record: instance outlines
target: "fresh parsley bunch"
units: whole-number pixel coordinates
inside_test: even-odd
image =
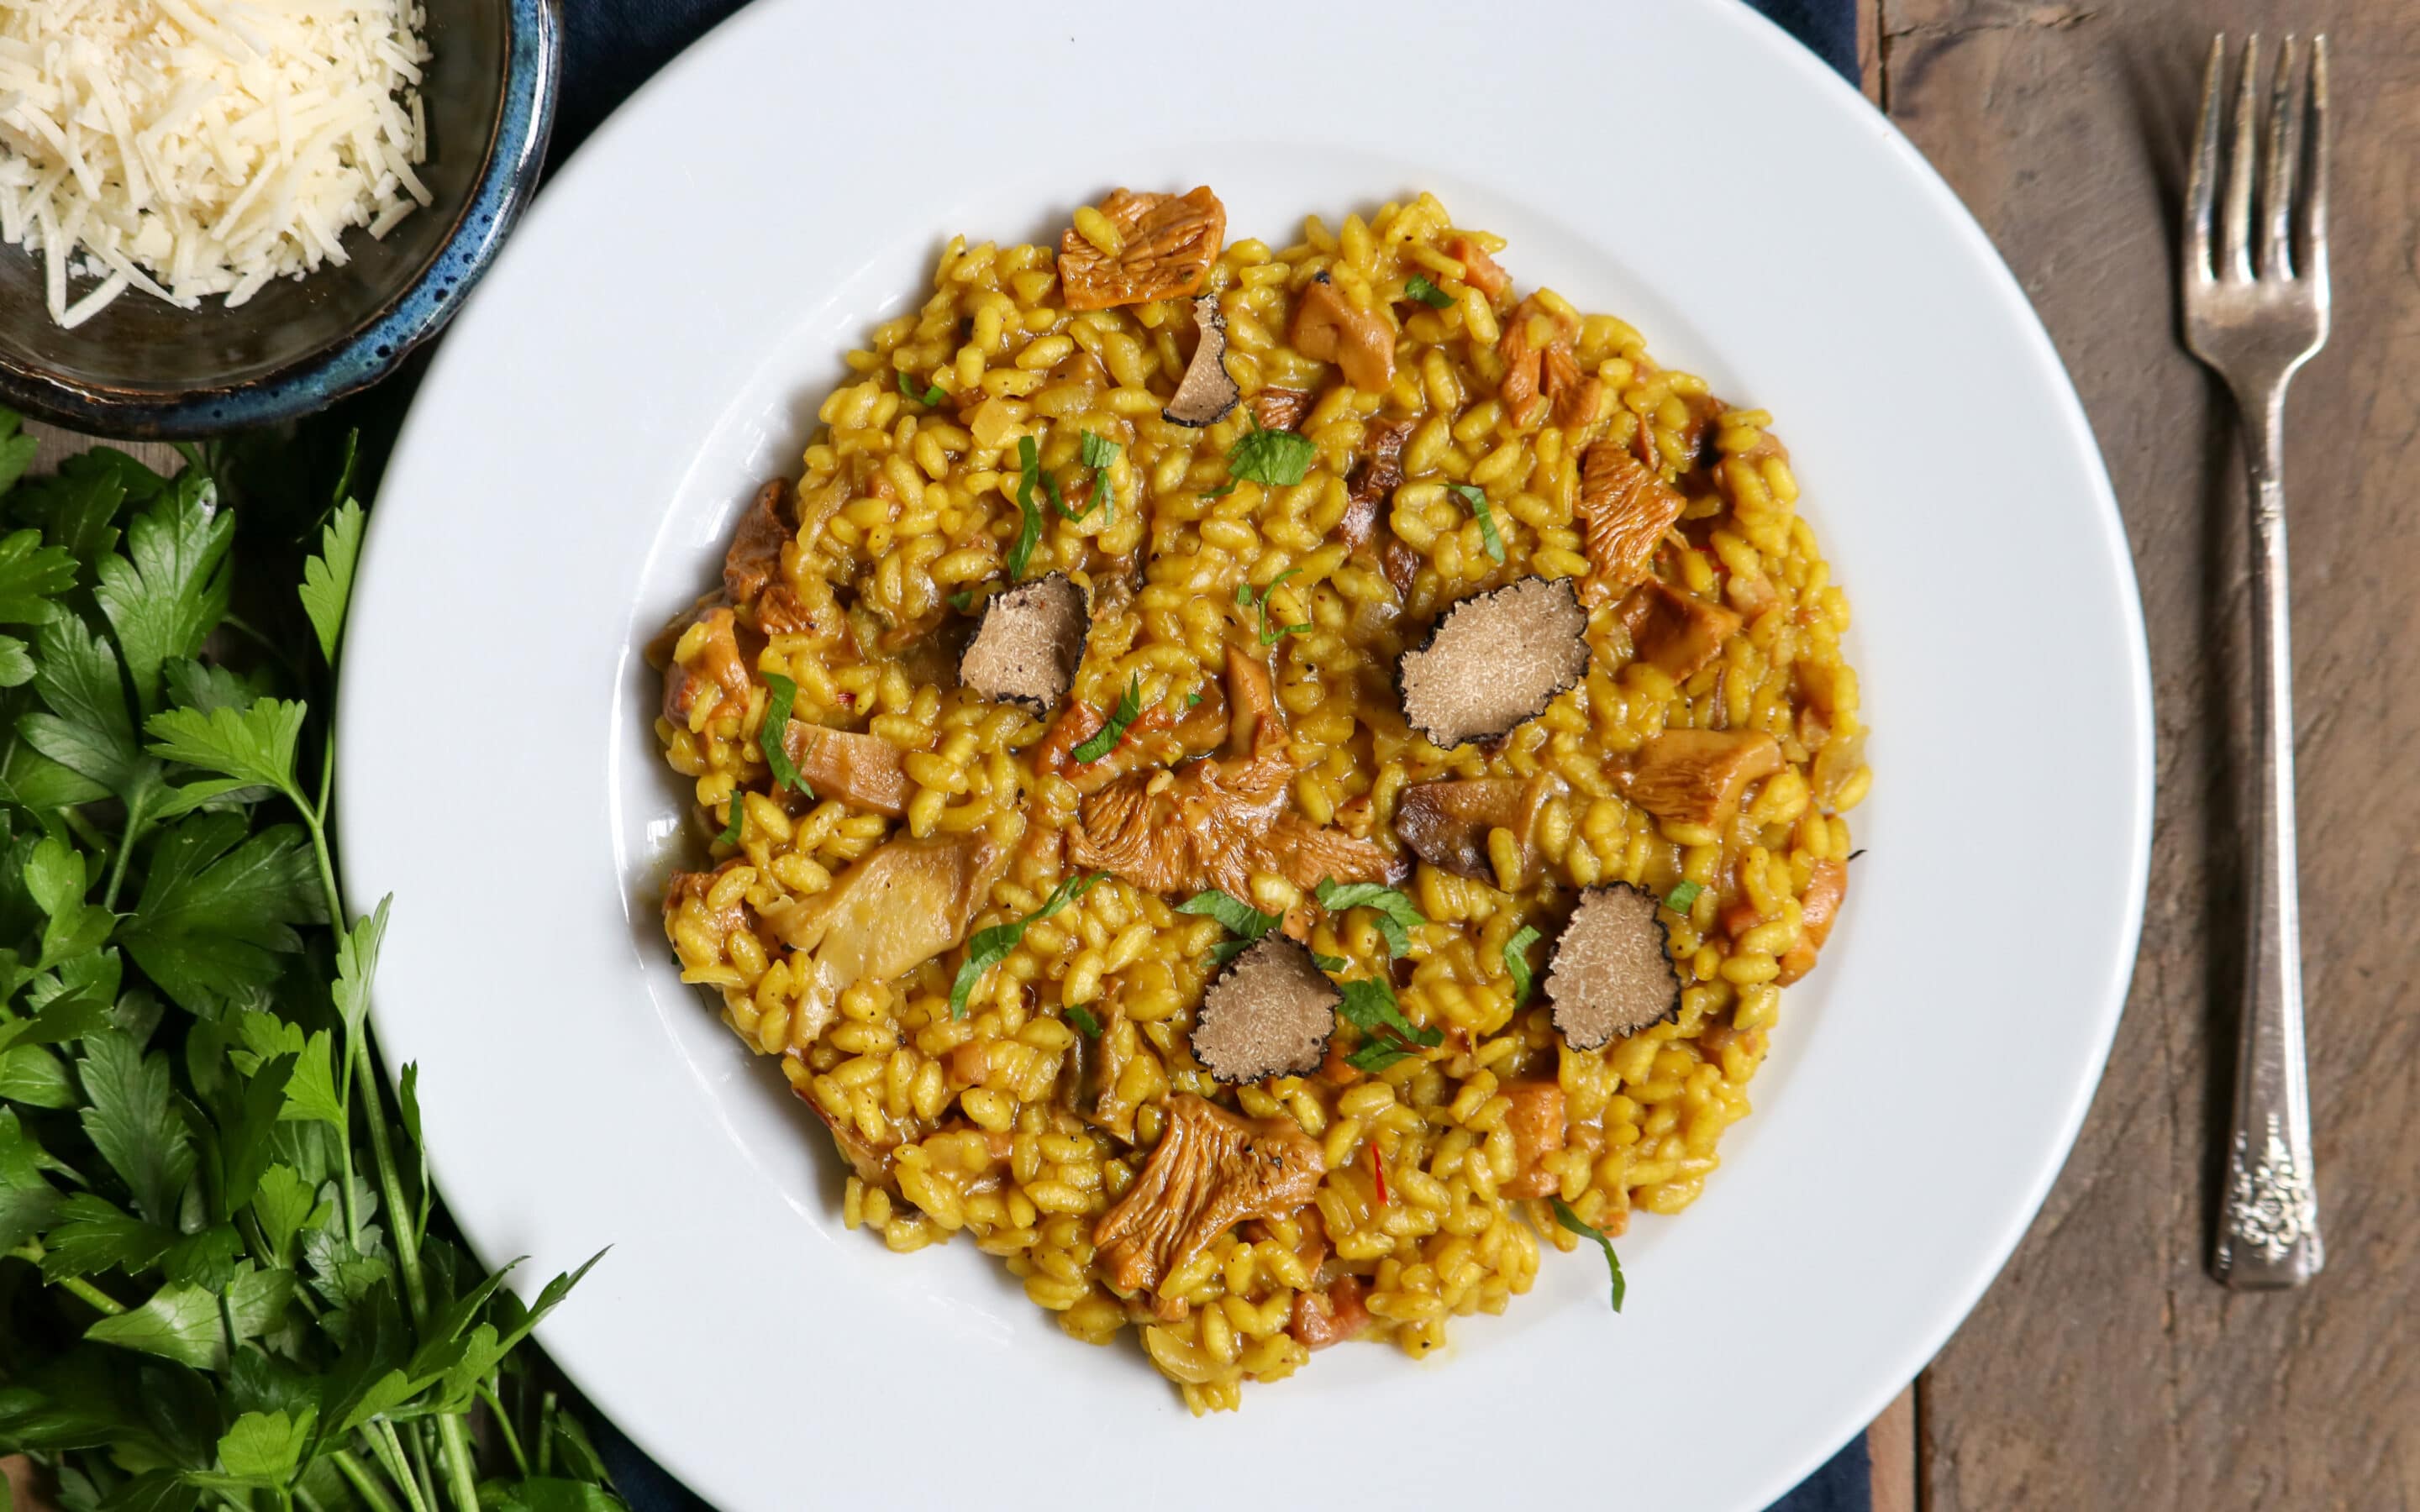
[[[436,1223],[411,1065],[387,1098],[365,1019],[390,901],[356,917],[341,896],[328,833],[333,759],[325,715],[365,516],[350,500],[348,443],[332,510],[304,529],[318,544],[293,582],[293,519],[229,505],[227,458],[198,452],[170,479],[113,450],[87,452],[39,481],[23,481],[34,443],[0,410],[0,1455],[28,1453],[53,1474],[68,1512],[182,1512],[198,1507],[366,1512],[617,1507],[590,1443],[516,1349],[580,1277],[558,1276],[526,1307]],[[291,459],[255,450],[264,477]]]

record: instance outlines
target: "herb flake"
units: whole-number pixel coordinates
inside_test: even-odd
[[[944,392],[939,385],[928,384],[920,391],[909,374],[904,369],[896,373],[897,389],[902,396],[929,408],[938,406],[945,396]]]
[[[1089,764],[1099,761],[1115,748],[1125,732],[1140,715],[1141,709],[1139,673],[1130,675],[1129,685],[1115,706],[1107,723],[1092,736],[1075,748],[1072,758],[1079,764]]]
[[[1313,441],[1293,432],[1255,427],[1237,440],[1228,452],[1229,471],[1233,479],[1256,482],[1267,486],[1294,486],[1303,482],[1317,453]]]
[[[1526,1003],[1533,989],[1532,972],[1528,960],[1528,950],[1544,937],[1536,926],[1526,925],[1506,941],[1502,950],[1502,958],[1513,986],[1513,1006],[1516,1011]]]
[[[1370,907],[1376,915],[1377,927],[1392,957],[1399,959],[1409,955],[1412,947],[1408,930],[1423,927],[1429,922],[1414,902],[1400,890],[1378,883],[1341,884],[1325,878],[1313,891],[1316,899],[1324,909],[1340,914],[1355,907]]]
[[[1222,965],[1281,924],[1283,916],[1264,913],[1215,887],[1198,893],[1176,907],[1177,913],[1214,918],[1233,937],[1213,947],[1212,963]]]
[[[736,788],[728,797],[727,825],[718,837],[721,843],[737,847],[741,843],[744,832],[744,794]]]
[[[1014,950],[1032,923],[1053,916],[1108,876],[1106,872],[1094,872],[1061,881],[1036,911],[1019,918],[977,932],[970,940],[968,958],[955,976],[950,996],[952,1019],[964,1019],[971,993],[985,972]]]
[[[1617,1315],[1621,1311],[1626,1292],[1626,1284],[1621,1265],[1611,1241],[1603,1231],[1581,1219],[1560,1197],[1552,1198],[1552,1208],[1559,1226],[1575,1235],[1594,1241],[1603,1251],[1610,1275],[1610,1297],[1612,1309]]]
[[[1407,280],[1404,290],[1405,296],[1436,310],[1446,309],[1455,302],[1452,296],[1440,288],[1424,275],[1416,273]]]
[[[1499,564],[1507,561],[1506,548],[1484,492],[1477,486],[1466,484],[1450,485],[1450,490],[1462,497],[1470,507],[1480,526],[1484,548],[1491,560]]]
[[[1413,1026],[1402,1013],[1390,986],[1378,979],[1357,979],[1336,982],[1343,996],[1337,1012],[1366,1037],[1366,1042],[1346,1057],[1347,1063],[1370,1074],[1384,1071],[1414,1054],[1416,1048],[1432,1048],[1442,1042],[1442,1031],[1435,1027],[1421,1028]]]
[[[1033,497],[1041,478],[1038,449],[1032,436],[1019,437],[1018,447],[1020,480],[1016,500],[1021,515],[1020,528],[1006,558],[1011,582],[1022,580],[1040,536],[1043,517]]]
[[[767,673],[768,700],[757,735],[759,748],[773,776],[776,793],[790,787],[812,800],[814,795],[802,779],[786,752],[784,737],[797,693],[796,682],[781,673]]]
[[[1695,902],[1703,890],[1702,885],[1692,881],[1683,881],[1675,887],[1664,900],[1665,906],[1678,913],[1685,915],[1691,911]]]
[[[1103,1032],[1100,1024],[1089,1011],[1080,1005],[1068,1004],[1063,1006],[1063,1016],[1082,1033],[1087,1039],[1098,1040]]]

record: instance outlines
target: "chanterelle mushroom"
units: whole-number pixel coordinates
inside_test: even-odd
[[[1237,898],[1249,896],[1254,872],[1276,873],[1307,889],[1324,879],[1369,882],[1399,880],[1406,868],[1383,849],[1335,827],[1318,825],[1290,810],[1288,788],[1295,772],[1286,726],[1264,664],[1231,646],[1226,679],[1231,717],[1225,751],[1172,768],[1128,774],[1083,800],[1067,841],[1069,858],[1078,868],[1108,871],[1146,890],[1179,895],[1215,887]]]
[[[1590,568],[1586,597],[1590,604],[1603,602],[1645,575],[1656,547],[1684,509],[1687,500],[1622,447],[1599,440],[1583,453],[1582,480],[1575,509]]]
[[[1711,826],[1726,824],[1736,811],[1747,784],[1780,770],[1784,759],[1775,738],[1760,731],[1667,730],[1646,743],[1635,766],[1618,778],[1628,800],[1659,818]]]
[[[891,840],[845,870],[825,892],[769,905],[761,911],[766,923],[796,952],[788,963],[799,992],[792,1021],[792,1044],[806,1045],[830,1023],[843,990],[861,979],[887,982],[960,943],[1008,862],[1009,851],[983,832],[945,838]]]
[[[1323,271],[1302,291],[1290,325],[1288,341],[1298,353],[1314,361],[1335,363],[1353,388],[1371,394],[1384,392],[1392,379],[1395,331],[1383,312],[1357,309]]]
[[[1550,799],[1568,793],[1568,785],[1552,773],[1542,772],[1530,779],[1493,778],[1435,780],[1405,786],[1399,798],[1393,825],[1398,836],[1421,859],[1442,870],[1496,886],[1526,887],[1537,876],[1544,858],[1536,835],[1537,822]],[[1515,844],[1516,872],[1511,879],[1499,878],[1489,846],[1492,830],[1509,831]]]
[[[1074,228],[1063,233],[1057,266],[1067,309],[1073,313],[1201,293],[1223,243],[1226,218],[1223,205],[1205,185],[1181,196],[1114,190],[1097,208],[1114,231],[1117,250],[1113,253],[1097,246]]]
[[[1187,1092],[1169,1099],[1167,1127],[1151,1159],[1123,1199],[1101,1217],[1092,1238],[1111,1286],[1127,1294],[1153,1289],[1218,1235],[1249,1219],[1282,1217],[1310,1202],[1326,1169],[1319,1145],[1289,1119],[1245,1119]]]

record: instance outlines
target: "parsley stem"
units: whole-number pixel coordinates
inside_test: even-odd
[[[134,796],[126,801],[127,815],[123,836],[112,866],[102,901],[102,907],[112,911],[124,880],[133,849],[147,822],[147,809],[150,784],[137,784]]]
[[[477,1383],[474,1389],[479,1398],[489,1408],[491,1421],[495,1426],[520,1475],[526,1478],[530,1473],[530,1465],[509,1414],[499,1398],[490,1381],[484,1381]]]
[[[391,1483],[402,1490],[411,1512],[432,1512],[424,1499],[404,1459],[401,1446],[390,1421],[382,1416],[372,1419],[365,1427],[365,1435],[374,1455]]]
[[[442,1458],[452,1499],[460,1512],[478,1512],[480,1502],[469,1439],[462,1415],[448,1412],[438,1419],[438,1430]]]
[[[398,1512],[395,1503],[350,1448],[338,1448],[331,1457],[338,1472],[373,1512]]]
[[[81,1277],[68,1277],[56,1284],[106,1316],[116,1316],[125,1312],[125,1307]],[[7,1257],[38,1263],[47,1252],[38,1240],[29,1239],[22,1245],[2,1253]]]

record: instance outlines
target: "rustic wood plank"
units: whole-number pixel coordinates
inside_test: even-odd
[[[1868,1435],[1872,1512],[1916,1512],[1920,1504],[1917,1448],[1917,1385],[1910,1384],[1870,1426]]]
[[[2420,733],[2420,672],[2406,594],[2420,567],[2404,480],[2420,444],[2420,201],[2411,165],[2410,124],[2420,119],[2420,40],[2404,0],[2138,0],[2120,8],[1996,0],[1881,0],[1880,71],[1888,110],[1968,201],[2034,298],[2090,409],[2129,525],[2149,625],[2157,695],[2160,794],[2144,951],[2108,1074],[2068,1170],[2009,1269],[1922,1381],[1923,1505],[1932,1509],[2407,1507],[2420,1504],[2420,1386],[2407,1304],[2420,1274],[2420,1019],[2413,1014],[2409,919],[2420,903],[2420,790],[2390,777]],[[2231,1295],[2205,1275],[2241,986],[2241,782],[2246,671],[2244,509],[2229,408],[2178,341],[2171,226],[2205,50],[2213,30],[2329,30],[2337,99],[2334,340],[2294,387],[2288,460],[2305,950],[2319,1172],[2332,1265],[2313,1288],[2272,1295]]]
[[[96,442],[90,439],[39,422],[27,421],[23,431],[36,439],[37,448],[30,471],[36,474],[52,470],[64,457],[100,444],[115,445],[159,472],[172,473],[182,466],[182,459],[168,442]]]

